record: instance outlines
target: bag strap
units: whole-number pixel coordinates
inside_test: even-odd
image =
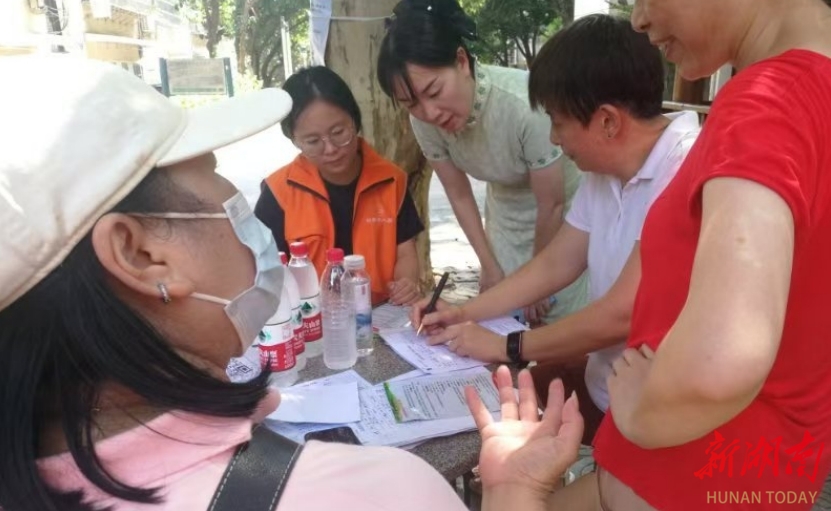
[[[219,484],[207,511],[273,511],[282,494],[286,482],[302,450],[302,446],[271,431],[267,428],[258,426],[252,431],[252,439],[238,447],[227,468]]]

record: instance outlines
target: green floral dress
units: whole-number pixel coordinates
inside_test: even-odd
[[[474,104],[466,128],[455,134],[410,117],[416,138],[427,159],[431,161],[451,161],[456,167],[474,178],[488,183],[485,210],[485,231],[495,256],[507,276],[533,257],[536,215],[536,200],[530,187],[530,173],[549,166],[561,157],[564,161],[567,211],[581,178],[581,172],[562,152],[560,148],[550,142],[550,121],[544,113],[530,110],[527,87],[528,73],[522,70],[480,65],[476,65]],[[552,320],[581,308],[588,302],[585,275],[556,295],[557,303],[547,319]]]

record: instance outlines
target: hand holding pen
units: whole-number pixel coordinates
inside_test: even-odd
[[[442,277],[438,285],[430,298],[425,298],[413,305],[410,316],[412,325],[417,328],[417,335],[419,335],[424,331],[432,333],[443,327],[458,323],[462,321],[462,312],[460,307],[450,304],[438,298],[446,284],[449,274],[445,273]]]

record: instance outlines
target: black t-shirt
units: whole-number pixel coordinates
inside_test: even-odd
[[[329,204],[335,228],[335,247],[343,249],[346,255],[353,254],[352,225],[356,189],[358,178],[349,185],[335,185],[323,180],[330,199]],[[288,253],[289,249],[288,245],[295,240],[286,240],[285,235],[285,212],[279,204],[264,180],[261,185],[261,194],[255,207],[254,213],[272,232],[280,251]],[[425,229],[419,217],[413,199],[407,190],[397,216],[396,241],[399,245],[414,238]]]
[[[352,224],[354,212],[354,200],[358,179],[356,178],[353,182],[347,185],[336,185],[323,180],[326,189],[329,197],[329,204],[335,231],[335,247],[343,249],[344,254],[353,254],[352,229]]]

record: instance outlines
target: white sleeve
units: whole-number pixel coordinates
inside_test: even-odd
[[[589,174],[585,174],[581,177],[581,181],[576,191],[570,208],[565,219],[568,224],[575,228],[584,232],[591,232],[592,224],[591,191],[593,176]]]

